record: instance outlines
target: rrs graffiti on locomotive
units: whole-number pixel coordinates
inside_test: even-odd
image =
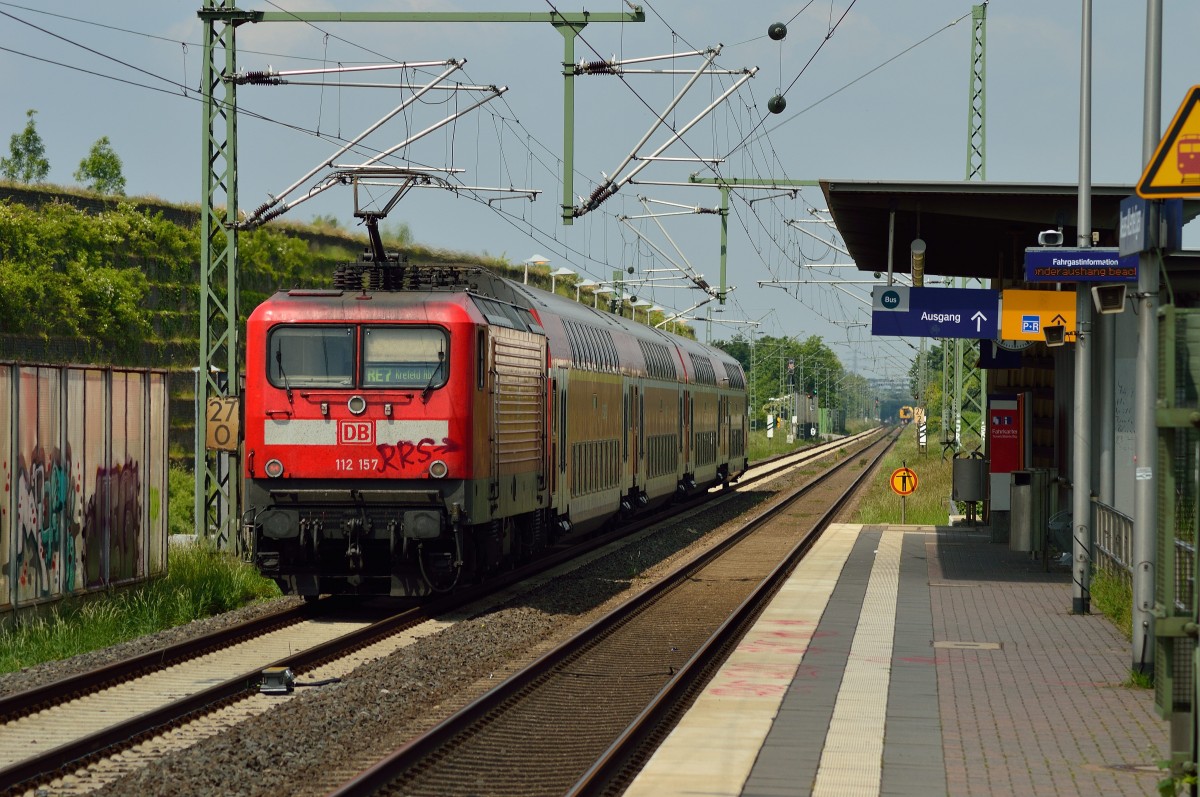
[[[381,444],[377,447],[379,454],[378,472],[383,473],[389,470],[400,470],[409,466],[427,464],[437,455],[459,451],[458,446],[448,439],[443,439],[443,445],[438,446],[433,439],[425,438],[415,443],[411,441],[398,441],[396,445]]]

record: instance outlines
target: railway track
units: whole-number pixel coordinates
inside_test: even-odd
[[[815,480],[759,513],[734,534],[545,655],[427,733],[409,741],[375,765],[333,790],[336,797],[357,797],[370,794],[435,795],[511,794],[516,795],[602,794],[611,789],[617,792],[637,770],[693,694],[710,676],[784,579],[891,444],[891,440],[874,442],[869,466],[865,456],[844,459]]]
[[[280,699],[258,695],[259,675],[266,666],[286,667],[313,683],[339,678],[366,659],[383,656],[425,635],[439,632],[447,621],[433,621],[428,618],[480,600],[481,591],[469,591],[452,599],[399,613],[374,624],[360,620],[341,620],[307,605],[112,666],[0,700],[0,791],[17,792],[42,784],[51,784],[50,794],[85,793],[133,768],[214,734],[278,704]],[[818,458],[851,443],[841,441],[795,455],[758,464],[741,482],[746,486],[800,462]],[[560,555],[560,560],[580,556],[579,548]],[[509,581],[530,576],[526,571],[513,571]],[[597,538],[595,546],[610,544],[610,538]],[[552,561],[539,564],[543,569],[560,563]],[[488,591],[507,586],[492,582]]]

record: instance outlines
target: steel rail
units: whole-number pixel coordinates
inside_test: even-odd
[[[587,797],[604,793],[612,783],[620,778],[623,772],[687,700],[710,679],[713,665],[723,661],[770,599],[786,581],[801,558],[821,535],[890,449],[890,445],[883,447],[858,479],[845,491],[816,524],[812,533],[806,535],[738,607],[734,612],[673,676],[643,712],[639,714],[596,762],[566,793],[567,797]]]
[[[216,649],[295,624],[313,615],[317,608],[312,605],[301,605],[288,608],[208,634],[173,644],[124,660],[101,666],[91,670],[62,678],[34,688],[0,697],[0,725],[76,698],[80,695],[98,691],[121,682],[197,657]]]
[[[737,531],[691,560],[684,563],[660,580],[507,679],[422,735],[409,741],[373,766],[328,794],[327,797],[363,797],[374,793],[392,782],[478,723],[486,720],[489,714],[502,710],[504,705],[552,674],[562,664],[573,659],[608,635],[632,616],[641,612],[699,569],[720,556],[806,494],[852,462],[854,458],[848,457],[808,483],[758,514]],[[822,521],[826,526],[830,516],[847,500],[844,494]],[[854,483],[858,487],[872,468],[864,468],[862,477]],[[815,531],[806,538],[809,545],[820,533]],[[805,541],[796,546],[803,552]]]
[[[143,735],[186,720],[195,714],[226,703],[258,688],[262,669],[269,667],[288,667],[296,673],[311,669],[330,659],[364,647],[386,636],[416,625],[431,616],[427,606],[422,606],[404,611],[378,622],[247,672],[241,673],[218,684],[106,728],[0,770],[0,790],[19,791],[33,780],[48,777],[81,760],[118,745],[135,742]]]
[[[0,792],[10,793],[76,767],[81,762],[119,746],[132,744],[148,735],[257,690],[263,668],[284,666],[299,674],[440,614],[449,612],[617,540],[718,498],[721,494],[704,491],[641,518],[624,527],[589,539],[586,543],[566,547],[485,582],[411,608],[373,624],[238,675],[213,686],[0,770]],[[321,610],[321,602],[292,608],[207,635],[38,687],[0,700],[0,717],[7,721],[49,705],[64,703],[79,696],[205,653],[302,620]],[[871,431],[814,448],[779,455],[752,465],[766,470],[738,481],[740,488],[810,459],[818,459],[850,442],[875,434]],[[728,539],[713,550],[723,550],[730,544]],[[817,484],[836,468],[817,478]]]

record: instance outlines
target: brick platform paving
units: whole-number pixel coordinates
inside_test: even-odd
[[[926,538],[940,710],[948,792],[958,795],[1154,795],[1161,774],[1156,765],[1168,748],[1168,725],[1154,711],[1152,690],[1125,686],[1133,661],[1130,642],[1102,615],[1071,615],[1072,591],[1069,573],[1062,568],[1046,573],[1041,562],[990,541],[988,530],[940,529]],[[977,647],[945,647],[946,643],[977,643]]]

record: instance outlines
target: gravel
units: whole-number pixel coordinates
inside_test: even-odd
[[[466,620],[387,657],[362,666],[340,683],[307,691],[278,708],[115,782],[95,793],[115,797],[131,794],[182,795],[233,795],[324,794],[403,742],[440,721],[563,639],[585,628],[609,607],[699,549],[717,543],[724,535],[722,526],[772,495],[765,490],[741,495],[611,553],[502,606]]]
[[[338,683],[305,690],[278,708],[115,781],[95,793],[102,795],[236,795],[323,794],[396,746],[440,721],[562,640],[587,626],[614,604],[728,534],[726,525],[771,498],[779,487],[770,485],[736,493],[718,507],[706,508],[514,599],[508,604],[463,621],[387,657],[362,666]],[[64,661],[38,666],[0,678],[0,695],[162,646],[207,630],[279,609],[295,598],[282,598]]]
[[[17,671],[0,675],[0,696],[34,688],[57,681],[65,677],[90,671],[106,665],[158,650],[177,643],[288,608],[301,602],[300,598],[290,596],[253,604],[231,612],[199,620],[105,648],[62,660],[46,662]]]

